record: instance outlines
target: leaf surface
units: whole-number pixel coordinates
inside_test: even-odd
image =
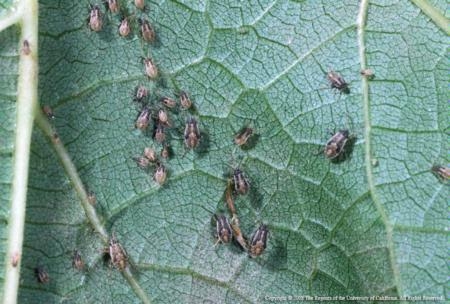
[[[365,49],[361,56],[357,22],[360,8],[355,1],[173,1],[149,2],[147,12],[138,12],[132,4],[121,3],[129,14],[147,17],[155,28],[158,40],[149,46],[140,39],[135,19],[130,38],[121,38],[117,31],[120,17],[106,12],[102,32],[91,32],[85,22],[90,10],[84,2],[40,0],[39,96],[41,105],[51,105],[56,119],[51,121],[87,189],[96,194],[96,209],[108,232],[116,234],[129,256],[134,277],[153,303],[261,303],[278,296],[433,296],[446,298],[445,287],[448,283],[447,252],[448,228],[447,201],[450,189],[429,171],[434,163],[448,164],[448,38],[419,8],[406,1],[369,3],[363,41]],[[118,271],[109,267],[103,256],[104,245],[86,218],[73,187],[50,143],[39,129],[35,128],[31,152],[26,228],[19,299],[20,303],[140,303],[140,299]],[[174,127],[167,130],[173,157],[165,163],[169,171],[168,182],[161,188],[152,180],[152,171],[139,170],[132,158],[141,154],[145,146],[161,149],[149,133],[133,128],[139,107],[132,101],[134,88],[141,83],[150,89],[152,102],[165,95],[174,98],[182,89],[188,92],[197,110],[169,112]],[[249,238],[262,222],[271,230],[266,251],[260,258],[251,259],[235,245],[214,245],[214,227],[211,222],[212,213],[227,213],[223,195],[233,166],[240,164],[252,183],[249,195],[235,199],[243,232]],[[3,206],[7,206],[13,148],[15,80],[17,35],[14,28],[2,32],[0,51],[2,87],[1,157]],[[356,139],[345,160],[331,163],[320,153],[331,132],[348,128]],[[198,118],[203,137],[200,149],[186,152],[182,141],[184,122],[190,114]],[[258,135],[255,145],[247,149],[235,148],[231,139],[245,125],[252,125]],[[330,90],[325,74],[333,68],[350,84],[349,96]],[[152,56],[162,76],[155,82],[145,78],[141,57]],[[71,267],[71,256],[75,248],[81,252],[88,269],[80,273]],[[362,59],[376,74],[368,84],[367,100],[360,72]],[[51,278],[48,284],[38,284],[32,270],[38,265],[44,265]],[[445,12],[438,0],[435,7]]]

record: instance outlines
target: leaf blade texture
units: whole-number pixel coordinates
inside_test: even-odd
[[[426,295],[446,298],[448,221],[446,214],[449,188],[429,171],[435,163],[448,164],[448,41],[445,35],[417,6],[405,1],[390,5],[369,2],[364,34],[366,64],[376,75],[368,84],[368,101],[364,101],[357,31],[358,4],[354,1],[207,1],[182,1],[148,2],[148,11],[140,12],[131,3],[123,4],[125,11],[147,17],[155,29],[157,40],[151,44],[142,41],[135,23],[129,38],[121,38],[116,30],[121,18],[104,10],[104,27],[98,34],[89,30],[86,21],[90,10],[84,3],[40,1],[39,100],[53,109],[56,118],[51,121],[87,188],[96,194],[96,210],[110,234],[114,232],[129,255],[133,276],[154,303],[259,303],[278,296],[385,296]],[[19,303],[141,303],[130,285],[103,257],[104,246],[87,221],[78,198],[47,138],[35,127],[31,152],[26,226]],[[139,107],[133,100],[133,91],[140,83],[149,88],[151,101],[166,95],[174,99],[181,90],[188,92],[197,112],[167,110],[175,126],[167,131],[173,155],[165,164],[169,170],[167,183],[161,187],[152,180],[152,173],[138,168],[132,158],[142,153],[147,146],[160,147],[149,134],[133,128]],[[235,198],[244,234],[249,238],[261,223],[269,225],[268,247],[261,257],[251,259],[235,245],[215,245],[212,213],[227,213],[223,195],[233,167],[240,163],[251,183],[249,195]],[[1,140],[4,196],[8,202],[8,184],[12,173],[9,164],[13,154],[15,75],[3,72]],[[331,162],[321,154],[330,132],[348,128],[355,138],[345,161]],[[203,144],[197,151],[185,151],[182,137],[184,123],[190,114],[198,118]],[[7,57],[17,44],[16,27],[0,33],[6,43],[0,50],[2,65],[9,71],[17,71],[17,65]],[[258,136],[256,144],[248,149],[235,148],[232,137],[248,124]],[[335,70],[349,83],[350,95],[332,91],[326,77],[328,70]],[[151,81],[144,75],[142,57],[152,56],[160,72],[160,78]],[[48,269],[50,280],[46,285],[38,283],[32,270],[40,263]],[[80,251],[87,268],[81,272],[72,268],[70,258],[75,249]]]

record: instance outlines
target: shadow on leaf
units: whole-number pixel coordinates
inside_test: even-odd
[[[279,270],[286,269],[287,267],[287,251],[286,244],[282,242],[282,240],[273,236],[267,241],[272,242],[272,244],[270,250],[266,253],[268,254],[267,259],[267,263],[266,265],[269,269],[274,270]]]
[[[253,134],[247,141],[244,145],[241,146],[241,148],[243,151],[247,151],[253,149],[257,144],[258,143],[261,136],[258,134]]]
[[[203,130],[202,130],[200,134],[201,134],[201,138],[199,142],[199,144],[195,150],[196,152],[199,156],[199,158],[203,158],[207,153],[209,150],[211,142],[210,138],[208,133]]]

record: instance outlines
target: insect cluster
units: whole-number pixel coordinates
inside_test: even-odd
[[[87,26],[91,32],[99,33],[112,24],[117,26],[117,33],[120,38],[131,38],[134,31],[138,30],[140,39],[143,43],[151,44],[157,39],[156,32],[148,19],[142,13],[148,10],[144,0],[134,0],[134,11],[130,12],[124,1],[114,0],[103,0],[102,4],[90,4],[87,16]],[[165,142],[165,128],[170,126],[169,119],[165,107],[174,108],[177,104],[167,98],[161,102],[162,107],[157,111],[146,102],[151,93],[143,86],[139,86],[134,95],[134,100],[141,105],[135,124],[136,128],[145,131],[153,120],[155,124],[155,140],[164,144],[160,154],[163,159],[167,159],[170,155],[170,148]],[[110,261],[111,265],[120,271],[124,271],[129,263],[127,253],[114,235],[110,237],[108,246],[104,251]],[[151,165],[155,164],[154,180],[159,184],[163,184],[167,176],[166,167],[159,161],[155,151],[151,148],[145,148],[143,156],[134,159],[140,167],[145,168]],[[152,58],[143,58],[145,75],[150,79],[155,79],[159,76],[157,67]],[[73,269],[82,272],[86,269],[81,251],[75,249],[71,257],[71,262]],[[38,282],[44,284],[50,282],[50,276],[46,267],[39,263],[34,269],[34,273]],[[43,106],[42,111],[50,121],[56,118],[50,106]],[[91,206],[96,206],[96,195],[90,190],[85,198]],[[27,56],[31,53],[29,40],[23,40],[22,53]],[[17,254],[11,257],[11,264],[16,267],[21,256]],[[59,143],[59,136],[55,131],[52,139],[55,143]]]
[[[174,154],[168,142],[170,139],[170,135],[169,131],[175,127],[171,121],[170,112],[178,110],[178,103],[173,98],[165,96],[157,99],[153,102],[149,102],[149,91],[144,85],[139,85],[135,90],[133,98],[140,106],[139,112],[135,121],[135,127],[143,132],[143,134],[147,134],[150,127],[152,137],[157,145],[161,145],[161,149],[158,154],[153,147],[145,147],[142,155],[133,157],[138,166],[144,170],[153,165],[154,169],[153,179],[160,185],[165,183],[167,176],[167,169],[162,161],[167,160]],[[185,121],[183,136],[183,144],[186,150],[193,150],[198,147],[201,139],[201,134],[197,119],[192,116],[188,116]],[[192,102],[185,91],[180,92],[180,108],[183,110],[189,110],[192,106]]]
[[[144,42],[154,42],[156,38],[155,30],[150,23],[145,17],[140,17],[136,18],[138,11],[145,11],[147,8],[144,0],[138,0],[133,3],[137,9],[132,15],[127,8],[122,6],[120,0],[102,0],[105,8],[105,12],[102,11],[102,5],[98,4],[91,4],[87,21],[88,26],[91,31],[98,32],[102,31],[108,20],[107,15],[112,15],[115,20],[117,28],[117,33],[122,37],[127,38],[133,31],[133,29],[138,28],[140,36]]]
[[[126,268],[128,261],[128,256],[126,252],[115,236],[113,233],[113,235],[109,241],[109,246],[105,250],[109,257],[112,265],[113,266],[121,271],[122,271]]]
[[[266,248],[268,240],[269,230],[267,225],[261,224],[255,231],[249,241],[240,228],[240,222],[237,210],[235,204],[235,196],[246,196],[252,187],[248,178],[241,168],[238,167],[234,168],[225,188],[225,201],[231,216],[231,221],[223,214],[218,215],[214,214],[215,223],[216,227],[215,236],[217,239],[216,244],[220,243],[225,244],[231,243],[233,239],[243,250],[247,252],[250,257],[254,258],[260,256]],[[251,137],[254,135],[254,129],[247,126],[240,130],[234,137],[234,144],[239,147],[246,145]]]
[[[136,86],[132,99],[139,105],[138,113],[134,123],[135,128],[141,130],[143,134],[150,134],[157,145],[161,145],[161,150],[157,154],[154,147],[147,147],[142,155],[133,157],[138,166],[143,169],[153,168],[153,179],[157,184],[162,185],[167,181],[168,170],[164,162],[172,156],[172,150],[169,144],[170,138],[170,130],[174,128],[170,116],[170,111],[187,110],[193,109],[193,104],[187,92],[179,91],[179,103],[174,98],[167,96],[158,96],[143,84]],[[134,0],[135,11],[131,15],[119,0],[104,0],[104,4],[106,12],[102,12],[101,5],[91,5],[87,22],[90,29],[95,32],[101,31],[107,19],[105,15],[120,16],[120,22],[118,22],[118,34],[122,37],[128,37],[135,28],[139,29],[139,37],[145,43],[153,43],[157,38],[157,34],[154,28],[143,12],[148,10],[144,0]],[[183,138],[185,149],[196,149],[200,142],[201,136],[197,119],[191,116],[187,116],[185,122]],[[159,79],[161,75],[154,59],[150,57],[143,57],[142,62],[144,75],[151,81]]]
[[[151,146],[145,147],[141,155],[132,157],[138,167],[145,170],[152,168],[152,178],[160,187],[167,182],[169,169],[166,163],[174,154],[169,143],[171,130],[177,127],[171,117],[172,113],[183,111],[187,113],[182,128],[182,139],[185,150],[195,150],[200,145],[202,138],[198,119],[190,115],[194,107],[193,103],[187,92],[180,90],[177,97],[167,96],[158,96],[143,84],[139,84],[133,92],[133,100],[138,107],[138,113],[133,125],[145,135],[151,134],[155,144]],[[255,228],[251,237],[247,238],[241,229],[238,211],[235,204],[236,196],[246,196],[252,189],[249,179],[240,167],[236,167],[230,176],[225,189],[225,202],[231,217],[221,214],[214,214],[216,244],[229,244],[235,241],[250,257],[255,258],[263,254],[269,241],[269,228],[267,224],[262,223]],[[137,12],[129,13],[118,0],[104,0],[105,13],[100,4],[95,4],[90,6],[87,22],[89,29],[94,32],[101,32],[107,24],[106,14],[115,16],[117,23],[117,34],[124,39],[131,36],[136,29],[142,42],[152,44],[157,38],[157,33],[148,19]],[[352,136],[348,129],[342,129],[330,135],[321,152],[327,159],[334,160],[344,155]],[[110,261],[111,265],[120,271],[125,271],[129,262],[129,258],[126,252],[114,234],[110,237],[108,247],[104,250]],[[339,73],[331,70],[326,75],[331,87],[344,94],[350,94],[350,86]],[[153,57],[142,57],[143,73],[150,82],[162,77]],[[236,147],[245,147],[256,133],[252,127],[246,126],[234,135],[233,141]],[[80,251],[74,250],[72,258],[72,267],[80,272],[86,267]],[[450,177],[450,169],[446,167],[437,165],[432,167],[432,172],[443,181],[447,181]],[[39,266],[34,269],[37,280],[41,283],[47,283],[50,279],[47,271],[44,266]],[[135,0],[134,4],[137,10],[143,11],[147,9],[144,0]],[[374,79],[374,72],[369,69],[359,71],[361,75],[367,79]],[[55,118],[52,108],[45,106],[42,110],[50,120]],[[26,55],[30,53],[28,40],[23,42],[23,51]],[[95,205],[96,199],[94,194],[90,193],[88,197],[90,205]],[[160,146],[160,152],[153,146]],[[13,266],[19,263],[13,261]]]
[[[268,240],[269,230],[267,224],[261,224],[253,234],[249,241],[243,234],[240,228],[238,213],[234,201],[234,195],[247,195],[251,187],[249,180],[241,169],[238,167],[234,169],[225,191],[225,199],[228,209],[231,214],[231,221],[224,215],[214,215],[216,223],[216,236],[217,240],[216,244],[221,243],[230,243],[233,238],[247,253],[251,257],[256,257],[261,255],[266,248]],[[344,129],[332,134],[324,146],[323,151],[324,156],[331,161],[339,158],[345,154],[345,149],[352,136],[348,130]],[[326,75],[332,89],[335,89],[344,94],[350,94],[349,84],[345,81],[343,77],[336,72],[331,70]],[[239,131],[234,137],[234,144],[239,147],[246,145],[254,134],[254,129],[247,126]],[[374,75],[372,71],[367,70],[365,73],[360,74],[367,77]]]
[[[49,282],[50,280],[50,278],[48,272],[44,266],[40,265],[38,265],[34,270],[37,280],[39,283],[43,283],[44,284]]]
[[[137,106],[137,115],[134,121],[134,127],[139,130],[142,135],[152,137],[155,144],[145,147],[141,155],[132,157],[138,167],[145,170],[153,167],[152,176],[155,183],[161,186],[166,183],[168,176],[168,169],[166,163],[174,154],[169,143],[171,137],[171,129],[176,128],[171,117],[171,113],[182,111],[185,115],[183,138],[183,145],[186,150],[195,150],[201,142],[201,134],[198,120],[189,114],[194,109],[193,102],[186,91],[178,91],[178,97],[157,96],[144,84],[140,84],[134,90],[132,99]],[[91,5],[87,21],[89,29],[94,32],[99,32],[103,30],[111,16],[114,20],[120,17],[120,21],[117,24],[117,32],[120,37],[130,37],[135,29],[139,29],[139,36],[142,41],[151,45],[157,38],[157,34],[149,20],[138,11],[148,11],[144,0],[137,0],[133,2],[137,10],[132,14],[128,13],[127,9],[122,6],[122,1],[112,0],[104,0],[106,12],[104,13],[100,5]],[[127,253],[114,234],[110,237],[108,246],[104,251],[112,266],[120,271],[125,271],[129,262]],[[153,58],[147,57],[142,58],[143,73],[149,81],[155,81],[162,76]],[[74,269],[83,270],[84,264],[81,253],[75,249],[72,259],[72,265]],[[47,108],[43,108],[48,118],[53,118],[53,113]],[[94,206],[95,200],[89,199],[96,196],[90,193],[87,200]],[[160,152],[156,147],[160,144]]]
[[[240,227],[240,223],[234,200],[234,195],[246,195],[251,187],[248,179],[240,169],[236,168],[233,173],[232,177],[228,182],[225,192],[225,200],[230,213],[231,213],[231,221],[224,215],[214,215],[216,222],[216,231],[215,233],[217,240],[216,244],[221,243],[225,244],[229,243],[234,239],[239,246],[248,253],[250,257],[254,258],[261,255],[264,251],[267,244],[269,231],[267,225],[261,224],[256,230],[249,241],[243,234]]]

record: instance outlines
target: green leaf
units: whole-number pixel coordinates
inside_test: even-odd
[[[46,122],[38,113],[32,139],[24,241],[18,302],[23,303],[136,303],[149,300],[154,303],[270,303],[276,297],[327,296],[380,297],[421,296],[448,298],[445,287],[448,283],[447,214],[448,185],[429,171],[434,164],[448,165],[448,39],[439,19],[446,8],[443,1],[388,2],[346,1],[148,1],[145,13],[134,8],[133,1],[119,1],[128,14],[134,14],[133,33],[128,39],[117,35],[120,16],[105,12],[103,31],[90,32],[86,22],[90,10],[87,3],[48,0],[39,2],[39,103],[52,107],[55,118]],[[2,218],[2,263],[9,262],[6,252],[15,148],[16,100],[20,27],[12,27],[0,33],[1,124],[0,151]],[[196,110],[168,111],[173,127],[166,130],[173,156],[164,162],[169,171],[167,183],[160,188],[152,179],[153,169],[141,170],[132,159],[149,146],[161,149],[149,133],[133,128],[139,105],[132,101],[134,88],[141,83],[150,89],[152,103],[162,96],[176,97],[181,90],[188,91]],[[251,182],[250,194],[235,199],[243,233],[249,238],[262,222],[270,229],[267,249],[260,257],[252,259],[236,245],[215,245],[212,213],[229,213],[223,198],[229,176],[239,163]],[[321,153],[331,131],[348,128],[355,138],[343,160],[330,162]],[[106,230],[109,236],[114,233],[127,252],[131,266],[123,274],[105,262]],[[182,140],[185,120],[191,115],[197,117],[202,134],[201,145],[196,151],[185,151]],[[233,136],[246,124],[256,129],[255,143],[243,149],[233,145]],[[157,41],[149,45],[140,39],[136,18],[147,17],[157,32]],[[331,69],[341,74],[350,86],[350,95],[332,91],[325,75]],[[142,57],[153,57],[161,75],[156,81],[146,79],[142,62]],[[71,259],[74,249],[80,252],[86,265],[84,272],[73,269]],[[49,284],[38,283],[33,269],[42,265],[50,276]],[[362,68],[372,68],[376,77],[370,80],[359,75]],[[96,194],[96,206],[88,206],[85,189]]]
[[[18,30],[16,27],[12,27],[0,33],[0,41],[7,41],[0,44],[0,58],[1,66],[5,67],[0,73],[0,174],[0,192],[1,218],[0,231],[2,240],[0,253],[1,269],[4,270],[6,261],[6,251],[8,236],[8,219],[10,212],[10,200],[12,192],[13,168],[14,135],[16,112],[16,94],[18,66],[17,61],[17,52],[16,50],[18,42],[16,38]],[[4,279],[4,271],[2,271],[0,277],[2,282]],[[0,293],[3,297],[3,283]]]

